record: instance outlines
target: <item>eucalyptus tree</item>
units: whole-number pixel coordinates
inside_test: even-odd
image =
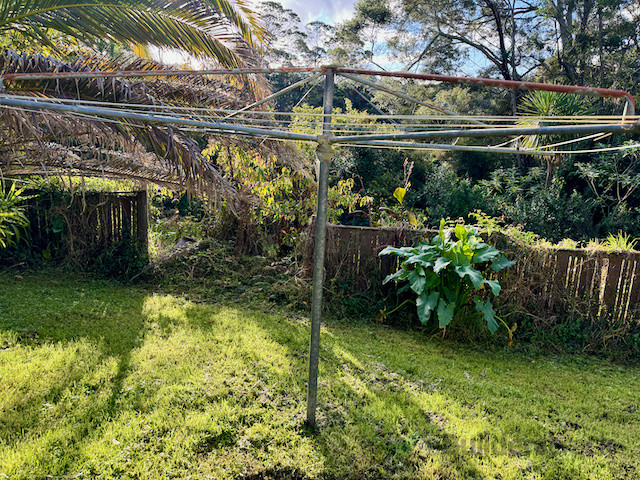
[[[558,79],[576,84],[620,88],[636,91],[640,73],[640,6],[636,0],[545,0],[539,13],[553,21],[554,33],[551,43],[553,54],[547,63],[545,74],[552,79]]]

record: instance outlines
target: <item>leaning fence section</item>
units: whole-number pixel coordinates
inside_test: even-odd
[[[82,259],[88,255],[94,255],[98,252],[106,251],[123,242],[128,242],[145,252],[148,248],[148,213],[147,192],[134,192],[106,193],[87,192],[74,195],[46,193],[32,196],[27,206],[27,213],[30,223],[28,240],[31,250],[45,252],[45,256],[70,259]]]
[[[499,278],[503,287],[502,303],[513,311],[535,317],[542,323],[560,315],[579,314],[594,319],[616,322],[640,322],[638,304],[640,298],[640,253],[591,251],[582,249],[567,249],[537,248],[516,244],[503,237],[496,240],[497,246],[506,252],[509,257],[518,261],[516,266],[499,274]],[[371,291],[376,292],[385,276],[397,269],[397,262],[394,256],[378,256],[387,245],[402,246],[414,244],[422,238],[432,236],[433,232],[409,230],[398,228],[377,228],[328,225],[325,269],[328,282],[355,292]],[[312,239],[306,245],[304,264],[309,271],[312,265]]]

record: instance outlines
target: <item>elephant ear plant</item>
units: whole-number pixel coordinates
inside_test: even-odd
[[[495,332],[499,326],[497,320],[501,321],[509,331],[510,345],[515,326],[510,329],[505,322],[495,315],[491,300],[491,294],[496,297],[500,292],[501,288],[497,280],[487,280],[484,275],[489,269],[496,272],[511,266],[517,263],[507,259],[500,251],[482,241],[478,229],[472,226],[456,225],[454,229],[445,229],[445,221],[441,220],[439,234],[431,240],[412,247],[387,247],[379,255],[393,254],[401,258],[400,269],[395,273],[386,277],[383,283],[404,281],[408,281],[408,285],[402,288],[410,288],[417,296],[415,301],[420,322],[425,325],[435,312],[440,329],[445,329],[454,318],[471,306],[475,307],[475,311],[484,319],[491,333]],[[489,295],[481,295],[484,288],[488,287]]]

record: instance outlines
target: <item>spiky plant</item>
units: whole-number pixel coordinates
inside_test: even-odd
[[[24,208],[19,205],[23,199],[21,196],[23,190],[15,188],[15,183],[12,183],[10,188],[6,189],[4,184],[0,182],[0,250],[9,247],[19,242],[24,231],[29,224],[29,222],[24,212]]]
[[[541,127],[557,124],[551,117],[561,117],[593,114],[593,108],[591,100],[583,96],[545,91],[532,91],[524,97],[519,106],[519,113],[525,116],[538,117],[548,117],[543,119],[538,118],[524,119],[518,121],[519,125]],[[539,149],[567,138],[568,137],[552,136],[527,135],[523,137],[522,143],[525,147],[531,149]],[[546,156],[546,189],[550,186],[554,170],[561,160],[561,155]]]

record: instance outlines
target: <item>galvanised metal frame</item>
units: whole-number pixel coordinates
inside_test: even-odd
[[[602,88],[545,84],[529,82],[397,72],[375,71],[328,66],[316,68],[288,68],[266,69],[122,71],[96,72],[58,72],[7,74],[0,76],[0,91],[4,90],[2,81],[129,77],[170,77],[204,75],[247,75],[286,72],[315,74],[231,114],[219,121],[213,122],[153,113],[139,113],[111,108],[56,103],[54,99],[42,100],[15,99],[10,95],[0,94],[0,106],[15,108],[45,110],[143,122],[194,127],[230,134],[311,142],[317,142],[318,176],[318,194],[315,233],[312,309],[307,406],[307,424],[316,427],[317,385],[319,360],[327,218],[327,202],[329,170],[332,159],[332,145],[355,145],[372,147],[425,148],[545,155],[553,155],[553,152],[536,151],[508,148],[407,142],[416,139],[533,135],[577,134],[620,132],[640,132],[640,119],[626,119],[635,115],[635,101],[632,95],[625,91]],[[362,78],[357,75],[392,77],[461,84],[469,84],[512,89],[536,90],[625,99],[622,123],[570,126],[482,128],[459,129],[444,131],[402,132],[372,135],[335,136],[331,134],[333,99],[336,74],[351,80],[436,110],[446,115],[454,115],[456,113]],[[323,123],[322,134],[317,136],[256,127],[248,127],[227,122],[227,120],[288,92],[324,74]],[[469,121],[478,125],[483,124],[470,116]]]

